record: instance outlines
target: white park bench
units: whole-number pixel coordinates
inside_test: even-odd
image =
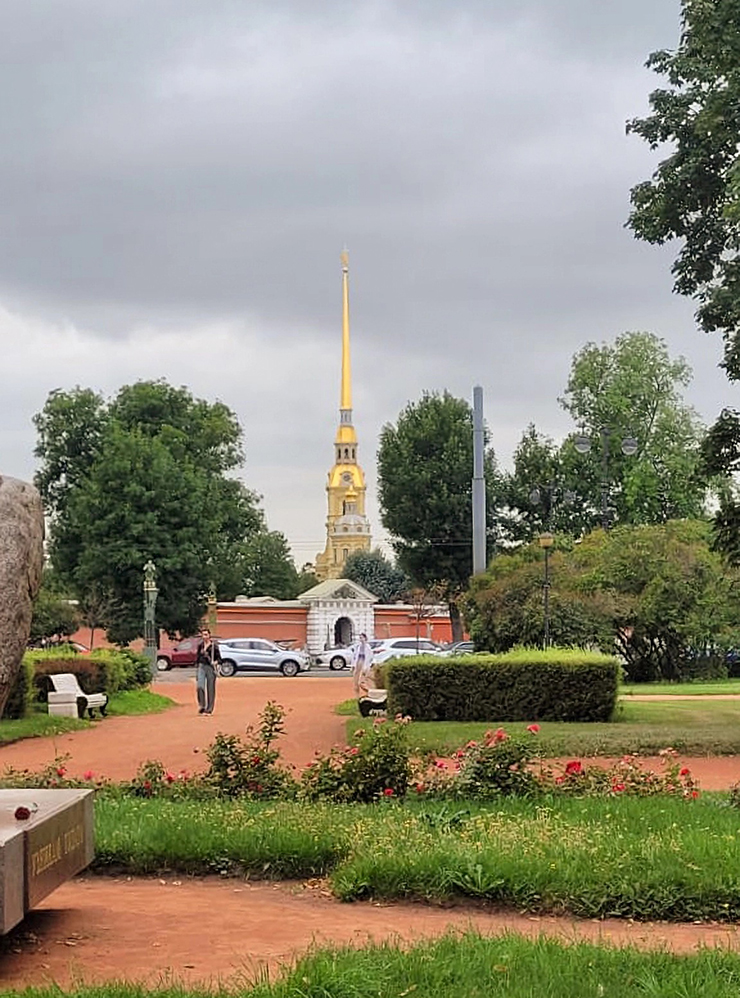
[[[385,716],[387,705],[387,690],[379,688],[369,688],[366,693],[358,699],[358,706],[362,717],[377,716]]]
[[[76,675],[69,673],[65,674],[50,674],[48,678],[55,689],[48,692],[48,713],[51,715],[83,718],[86,710],[92,719],[94,709],[98,709],[101,715],[105,715],[108,702],[108,695],[104,693],[87,694],[80,688]]]

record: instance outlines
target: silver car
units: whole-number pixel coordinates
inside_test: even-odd
[[[300,650],[286,650],[268,639],[251,638],[220,640],[219,645],[221,656],[220,675],[231,676],[238,672],[256,671],[277,671],[288,677],[295,676],[299,673],[310,669],[310,661],[308,655]]]
[[[373,648],[373,662],[380,664],[392,658],[416,655],[439,655],[443,653],[442,648],[434,642],[426,638],[414,638],[407,637],[403,638],[387,639],[372,642]]]

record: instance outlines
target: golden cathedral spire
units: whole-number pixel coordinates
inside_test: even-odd
[[[326,488],[328,504],[326,548],[317,557],[315,571],[320,580],[341,577],[348,557],[358,550],[369,550],[371,541],[369,522],[365,514],[365,497],[366,489],[364,473],[357,461],[357,437],[353,424],[350,347],[349,302],[349,273],[348,254],[345,248],[341,255],[342,277],[342,343],[340,409],[340,420],[335,439],[335,462],[329,474]]]
[[[349,272],[348,253],[345,248],[341,254],[342,274],[342,354],[340,412],[349,414],[348,423],[352,422],[351,364],[350,355],[349,297]]]

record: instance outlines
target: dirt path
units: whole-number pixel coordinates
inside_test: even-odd
[[[304,952],[313,944],[357,944],[391,937],[408,941],[472,927],[488,935],[510,930],[534,937],[542,933],[567,940],[581,939],[654,948],[663,946],[677,952],[692,952],[696,947],[720,945],[740,951],[740,937],[735,926],[573,920],[553,917],[531,917],[484,907],[443,908],[418,905],[343,904],[332,899],[320,883],[276,885],[217,880],[113,880],[89,876],[61,887],[0,945],[0,979],[5,989],[55,982],[65,987],[81,981],[92,982],[127,978],[153,985],[173,978],[195,985],[242,983],[261,967],[275,971]]]
[[[333,899],[322,883],[269,884],[217,879],[117,879],[87,876],[66,884],[43,902],[16,930],[0,941],[0,982],[8,989],[54,981],[66,987],[80,981],[139,980],[151,985],[174,978],[195,985],[242,982],[261,968],[275,969],[304,952],[313,943],[359,943],[390,937],[410,940],[472,926],[485,933],[515,930],[531,936],[545,933],[567,939],[580,938],[690,951],[700,945],[724,945],[740,951],[740,939],[735,926],[580,921],[562,918],[530,917],[480,906],[445,908],[407,905],[341,904]],[[69,754],[69,772],[81,776],[88,769],[116,780],[133,776],[141,761],[156,757],[174,772],[202,768],[204,751],[217,731],[241,734],[269,698],[280,702],[288,711],[282,753],[287,762],[300,767],[343,740],[345,719],[332,714],[334,704],[351,696],[351,679],[304,677],[294,680],[239,678],[219,681],[216,713],[210,718],[196,714],[193,682],[163,682],[157,687],[179,706],[158,716],[107,719],[93,728],[54,739],[35,739],[0,748],[0,767],[40,768],[58,755]],[[740,779],[740,758],[686,759],[704,789],[723,789]],[[658,759],[644,761],[657,769]]]

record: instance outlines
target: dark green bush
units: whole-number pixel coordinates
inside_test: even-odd
[[[44,703],[51,686],[48,675],[59,673],[72,673],[76,675],[81,688],[86,693],[105,692],[109,694],[146,685],[151,681],[151,671],[148,661],[145,657],[127,649],[98,649],[88,654],[79,654],[65,645],[57,648],[42,650],[33,649],[26,652],[23,661],[29,663],[33,671],[35,698]]]
[[[449,658],[418,656],[389,661],[385,670],[389,694],[388,713],[408,715],[416,720],[493,721],[541,720],[564,721],[608,721],[615,709],[619,679],[619,665],[615,657],[574,649],[515,649],[499,655],[480,655]]]
[[[33,683],[34,673],[33,665],[24,658],[11,690],[2,713],[2,719],[20,719],[27,714],[33,699],[34,689]]]

